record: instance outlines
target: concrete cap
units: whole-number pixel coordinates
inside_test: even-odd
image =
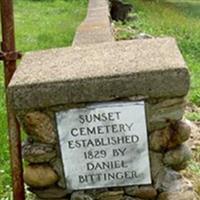
[[[171,97],[183,96],[187,94],[189,87],[189,76],[187,68],[174,39],[170,38],[158,38],[152,39],[112,42],[78,47],[61,48],[29,53],[24,56],[8,88],[9,95],[15,109],[25,109],[52,106],[73,103],[101,101],[121,97],[138,96],[146,96],[154,98]]]
[[[94,9],[98,8],[105,7],[109,6],[109,0],[89,0],[88,8],[90,9]]]

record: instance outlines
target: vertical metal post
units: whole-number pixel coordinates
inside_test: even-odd
[[[13,196],[14,200],[24,200],[25,198],[24,188],[23,173],[21,153],[20,127],[17,121],[13,110],[10,103],[7,95],[6,94],[7,112],[8,118],[9,140],[10,150],[11,164],[12,174],[13,192]],[[14,23],[13,10],[13,5],[12,0],[0,0],[1,12],[2,35],[2,48],[4,64],[5,82],[5,87],[6,89],[16,69],[16,64],[17,54],[15,51]],[[9,56],[6,55],[11,55]]]

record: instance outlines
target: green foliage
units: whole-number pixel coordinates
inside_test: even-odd
[[[200,174],[200,164],[196,162],[192,161],[191,161],[189,165],[189,169],[195,173]]]
[[[200,121],[200,113],[198,112],[190,112],[186,113],[185,117],[190,120],[193,121]]]
[[[189,67],[191,74],[191,89],[189,95],[189,99],[194,103],[200,106],[200,1],[196,1],[192,0],[186,1],[173,0],[169,1],[156,1],[134,0],[128,0],[126,1],[133,4],[136,12],[135,15],[135,20],[129,20],[124,24],[120,24],[116,23],[117,27],[121,30],[117,34],[118,39],[128,39],[134,37],[136,33],[143,32],[155,36],[170,36],[175,37],[177,41],[183,55]],[[132,31],[129,30],[132,29]]]
[[[15,19],[15,23],[16,39],[17,49],[23,52],[51,48],[56,47],[60,47],[69,46],[73,39],[75,31],[77,27],[86,15],[87,0],[16,0],[14,3]],[[3,72],[3,68],[0,64],[0,148],[0,200],[11,200],[11,182],[10,169],[9,152],[7,130],[7,125],[5,103],[5,94]]]
[[[0,147],[0,197],[7,191],[9,190],[10,186],[10,171],[9,153],[8,142],[7,131],[7,127],[5,103],[5,96],[4,89],[3,85],[4,85],[3,79],[2,66],[0,66],[0,107]]]

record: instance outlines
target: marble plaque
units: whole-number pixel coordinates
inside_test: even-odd
[[[57,127],[63,164],[67,188],[70,190],[97,188],[112,187],[147,184],[151,183],[147,136],[145,110],[143,101],[139,101],[137,102],[119,102],[92,104],[84,108],[72,109],[56,113]]]

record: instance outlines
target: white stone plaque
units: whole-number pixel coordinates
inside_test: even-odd
[[[147,184],[151,183],[147,136],[144,103],[142,100],[137,102],[119,102],[92,104],[84,108],[72,109],[56,113],[57,126],[63,164],[67,187],[70,190],[111,187]]]

